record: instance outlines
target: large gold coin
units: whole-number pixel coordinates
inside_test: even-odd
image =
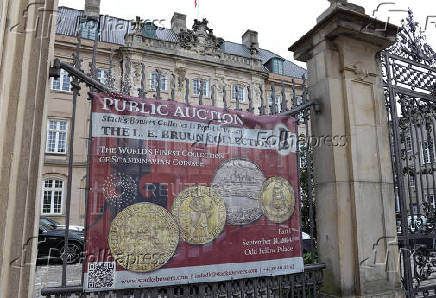
[[[175,252],[179,242],[179,230],[176,222],[171,214],[163,207],[150,203],[138,203],[128,207],[118,214],[112,222],[110,229],[108,240],[111,253],[117,263],[125,269],[136,272],[147,272],[158,269],[168,262]]]
[[[226,211],[224,201],[218,193],[211,188],[203,186],[193,186],[184,190],[177,195],[172,207],[172,213],[179,224],[181,237],[186,242],[192,244],[205,244],[210,242],[219,236],[219,234],[223,231],[226,219]]]
[[[287,180],[281,177],[271,177],[264,182],[262,188],[260,195],[259,201],[263,212],[267,218],[271,221],[275,223],[281,223],[288,220],[294,212],[295,200],[294,190],[290,184]]]

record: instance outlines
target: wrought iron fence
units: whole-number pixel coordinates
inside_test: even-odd
[[[157,297],[166,298],[179,297],[192,298],[196,297],[207,298],[237,298],[252,297],[265,298],[300,297],[320,297],[320,292],[323,281],[323,274],[324,264],[305,265],[305,272],[297,274],[271,277],[263,277],[247,279],[234,280],[222,282],[202,284],[196,284],[177,286],[128,290],[122,290],[106,292],[100,292],[96,294],[90,293],[83,293],[82,286],[72,287],[42,289],[41,294],[47,297],[72,297],[98,297],[116,297],[153,298]]]
[[[319,108],[317,101],[308,99],[306,79],[304,75],[301,80],[296,78],[292,82],[291,87],[292,93],[291,98],[287,101],[285,84],[281,81],[281,102],[270,101],[266,100],[266,93],[262,85],[252,86],[247,86],[248,94],[246,111],[262,115],[269,114],[289,115],[297,120],[297,135],[298,173],[300,181],[300,196],[304,210],[302,220],[311,239],[305,253],[306,264],[304,273],[283,276],[254,278],[204,284],[195,284],[171,287],[128,290],[113,292],[102,292],[94,294],[84,294],[82,286],[67,287],[67,265],[64,257],[61,287],[41,289],[41,295],[48,297],[96,297],[158,297],[319,297],[323,279],[324,264],[316,264],[316,251],[313,188],[314,189],[309,125],[312,112],[316,112]],[[73,113],[72,129],[74,129],[74,120],[79,98],[79,92],[83,83],[90,91],[117,92],[128,95],[135,91],[135,87],[131,80],[131,61],[128,55],[123,58],[120,79],[115,77],[113,69],[113,51],[110,56],[109,69],[101,81],[98,77],[97,64],[98,37],[94,42],[92,60],[89,65],[90,73],[85,74],[81,66],[82,37],[79,29],[77,36],[77,42],[72,64],[55,59],[53,66],[50,70],[50,77],[58,77],[62,68],[72,77]],[[140,85],[136,92],[139,97],[161,99],[161,83],[169,86],[168,101],[175,100],[177,74],[172,72],[163,77],[160,69],[156,69],[154,92],[150,92],[145,89],[146,82],[145,67],[141,64]],[[235,103],[230,101],[231,95],[227,94],[230,87],[225,85],[219,86],[214,85],[210,86],[211,92],[209,101],[212,106],[220,106],[226,109],[232,108],[238,110],[242,110],[242,94],[237,94]],[[199,95],[194,103],[189,88],[189,82],[186,83],[185,103],[204,105],[204,84],[200,77]],[[70,221],[71,191],[71,180],[67,185],[66,208],[66,219],[65,248],[68,248],[68,233]],[[73,138],[71,138],[69,156],[69,177],[72,177],[73,151]],[[276,88],[275,84],[271,84],[271,99],[275,98]],[[253,94],[257,94],[260,99],[258,106],[254,105]],[[217,95],[219,91],[222,95],[220,103]]]
[[[436,120],[436,54],[426,42],[421,30],[413,18],[413,14],[409,10],[409,14],[399,34],[397,43],[382,53],[382,63],[384,74],[385,93],[390,127],[391,152],[394,174],[398,240],[400,246],[401,258],[402,281],[408,297],[430,296],[435,298],[436,292],[436,216],[435,212],[436,178],[435,148],[436,132],[435,128]]]

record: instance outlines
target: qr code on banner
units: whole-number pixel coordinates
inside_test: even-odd
[[[88,276],[87,283],[89,289],[108,288],[113,288],[115,280],[115,269],[116,267],[115,262],[94,262],[88,264]]]

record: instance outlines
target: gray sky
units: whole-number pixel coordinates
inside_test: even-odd
[[[200,7],[200,17],[206,17],[209,21],[209,27],[213,29],[215,35],[229,41],[241,43],[241,36],[248,29],[258,31],[260,47],[270,50],[289,60],[293,60],[293,54],[287,50],[290,45],[297,40],[316,24],[316,19],[329,5],[328,0],[262,0],[198,0]],[[194,7],[194,0],[163,0],[155,1],[133,0],[101,0],[101,13],[127,19],[133,19],[138,15],[143,19],[166,19],[163,23],[166,28],[170,28],[170,21],[174,11],[187,14],[187,27],[190,28],[197,13]],[[393,23],[399,25],[402,18],[406,17],[408,13],[401,11],[410,8],[414,11],[416,19],[424,30],[427,23],[427,39],[436,51],[436,0],[351,0],[350,2],[363,6],[369,15],[373,15],[384,22],[388,20]],[[84,8],[84,0],[60,0],[59,5],[80,9]]]

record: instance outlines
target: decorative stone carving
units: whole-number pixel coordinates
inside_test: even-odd
[[[177,76],[177,89],[178,91],[182,91],[184,87],[186,74],[186,69],[184,68],[178,67],[177,69],[176,67],[174,71]]]
[[[369,74],[368,70],[364,68],[363,64],[360,62],[359,62],[347,67],[352,71],[353,71],[356,76],[357,79],[361,81],[362,81],[369,76]]]
[[[134,76],[135,80],[139,80],[142,74],[141,72],[142,68],[141,63],[139,62],[132,62],[133,67],[134,71]]]
[[[215,52],[221,50],[221,47],[224,41],[222,38],[218,38],[213,34],[213,30],[208,27],[208,21],[205,19],[201,20],[203,21],[195,20],[193,25],[192,30],[182,30],[178,35],[178,43],[180,47],[187,49],[192,50],[203,53],[206,52]]]

